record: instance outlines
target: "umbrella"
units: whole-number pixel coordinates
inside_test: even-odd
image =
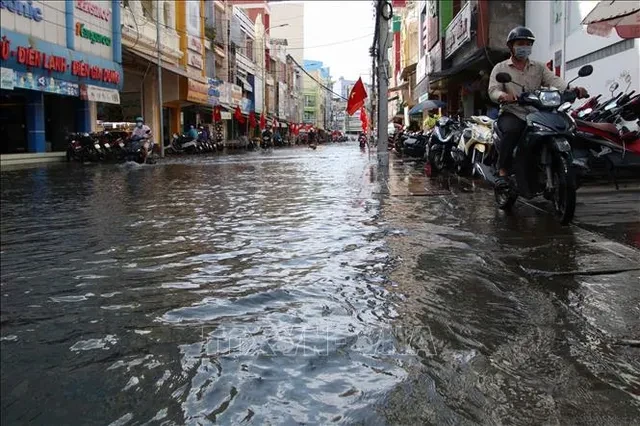
[[[608,0],[604,0],[599,2],[593,10],[583,19],[582,24],[587,26],[587,33],[607,37],[614,27],[618,36],[625,39],[640,38],[640,3],[635,1]]]
[[[416,114],[420,113],[424,110],[428,110],[446,107],[446,103],[438,100],[425,100],[412,108],[409,112],[409,114]]]

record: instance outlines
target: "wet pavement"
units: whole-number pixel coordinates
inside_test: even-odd
[[[577,226],[560,227],[541,205],[520,205],[511,217],[496,211],[491,194],[482,186],[456,177],[427,180],[416,166],[392,158],[388,182],[379,183],[374,159],[351,144],[241,154],[167,160],[152,166],[60,165],[1,173],[1,424],[459,424],[637,424],[640,413],[640,252],[632,245],[640,219],[632,213],[612,215],[612,194],[590,192],[599,206],[578,205]],[[624,191],[632,207],[636,191]]]

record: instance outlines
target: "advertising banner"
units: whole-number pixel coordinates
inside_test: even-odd
[[[118,90],[105,88],[100,87],[92,85],[80,85],[80,98],[84,100],[106,103],[115,104],[120,104],[120,96]]]
[[[79,97],[79,85],[74,83],[58,80],[48,76],[36,74],[29,72],[15,72],[14,88],[18,88],[42,91],[44,92]]]
[[[0,68],[0,89],[10,90],[14,90],[15,75],[14,70],[7,68]]]
[[[220,101],[220,87],[223,83],[221,80],[209,78],[208,81],[209,86],[208,95],[208,103],[211,105],[219,105]]]
[[[234,84],[228,83],[230,86],[231,102],[230,102],[232,106],[240,106],[242,102],[242,88],[239,86]]]
[[[263,108],[264,95],[263,90],[263,81],[260,77],[256,76],[254,78],[254,83],[255,111],[258,113],[262,112]]]
[[[452,55],[456,51],[465,43],[471,39],[470,24],[471,26],[471,9],[468,1],[466,4],[454,18],[445,30],[445,59]]]
[[[202,83],[198,81],[192,79],[188,79],[188,84],[187,101],[203,104],[208,104],[209,98],[209,88],[208,84]]]

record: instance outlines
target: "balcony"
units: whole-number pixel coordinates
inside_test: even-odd
[[[254,62],[249,58],[238,50],[237,49],[235,54],[236,60],[238,67],[246,72],[246,73],[255,75],[256,71],[256,66]]]
[[[156,23],[151,20],[147,20],[144,25],[140,25],[139,11],[135,13],[137,17],[134,17],[134,12],[129,7],[121,6],[122,26],[122,40],[123,46],[133,50],[137,50],[146,54],[151,50],[156,53],[157,47],[157,30]],[[179,43],[180,39],[175,29],[170,27],[161,25],[160,38],[162,49],[163,60],[175,63],[179,62],[183,55]],[[129,2],[134,8],[137,6],[135,2]],[[171,15],[168,16],[171,20]]]

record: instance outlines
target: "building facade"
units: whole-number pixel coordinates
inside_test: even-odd
[[[0,132],[3,136],[0,146],[2,153],[41,153],[66,150],[66,133],[74,131],[90,132],[95,126],[98,104],[119,104],[123,78],[119,1],[26,1],[0,2],[1,71],[0,98],[3,106],[0,110]]]
[[[546,63],[548,67],[568,81],[576,77],[580,67],[590,63],[594,68],[594,74],[575,82],[587,89],[590,94],[608,94],[610,85],[615,82],[619,83],[620,90],[625,89],[640,91],[640,42],[636,39],[622,40],[614,31],[607,37],[588,34],[581,22],[597,3],[592,1],[554,1],[526,1],[526,25],[536,34],[536,41],[533,47],[531,59]]]

